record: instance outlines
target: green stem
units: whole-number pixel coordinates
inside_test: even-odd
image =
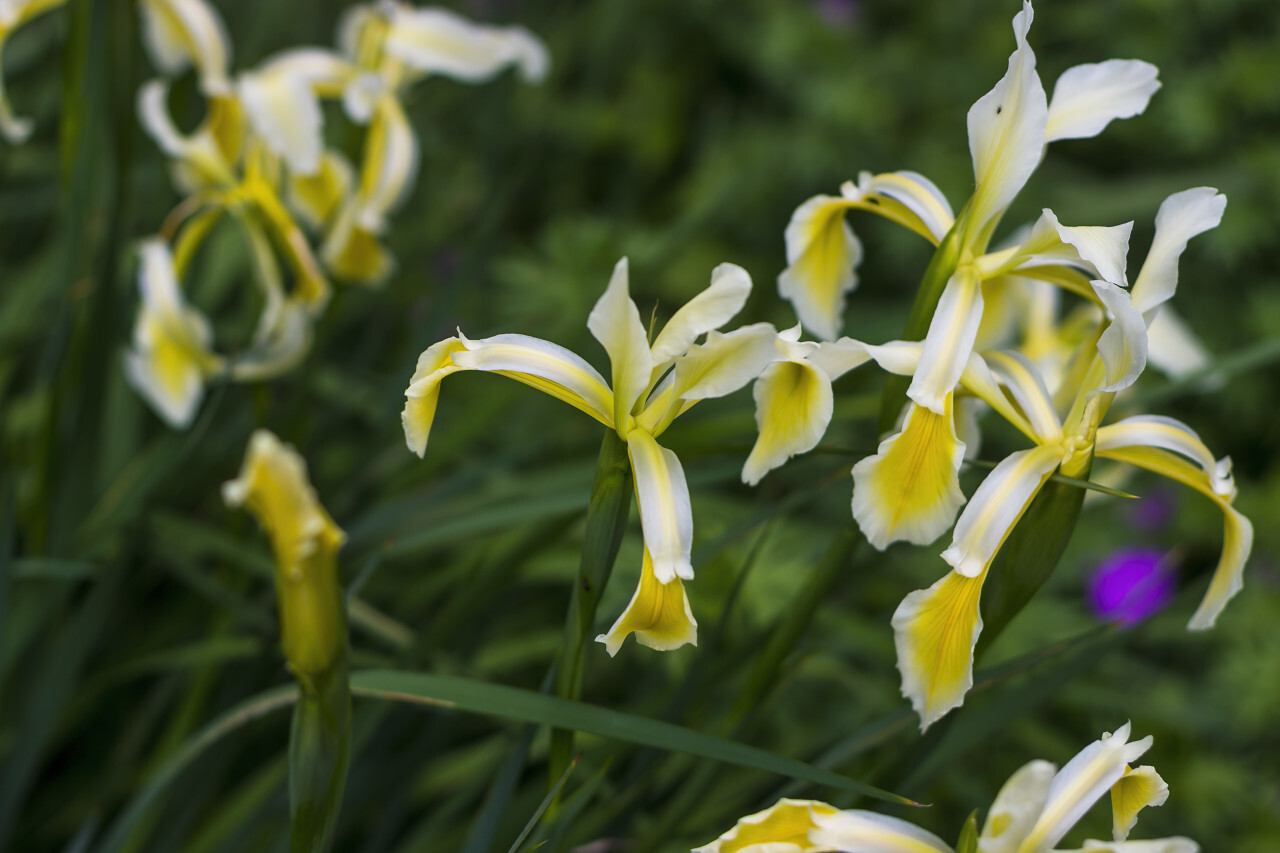
[[[584,651],[591,637],[596,611],[612,570],[629,517],[632,488],[632,476],[626,442],[613,430],[608,430],[602,443],[592,485],[578,575],[572,592],[556,674],[555,696],[573,701],[581,696]],[[564,773],[573,755],[573,731],[552,728],[548,757],[550,784],[554,785]]]
[[[902,340],[913,341],[924,340],[937,305],[948,281],[954,273],[959,263],[967,218],[967,205],[938,246],[923,276],[901,337]],[[881,435],[890,432],[895,428],[910,383],[910,377],[890,375],[882,398],[878,428]]]
[[[332,668],[314,678],[298,677],[301,695],[294,709],[289,746],[290,807],[292,827],[291,838],[291,853],[319,853],[330,850],[343,796],[350,755],[351,729],[351,699],[345,653]]]

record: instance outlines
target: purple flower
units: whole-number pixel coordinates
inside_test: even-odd
[[[852,28],[857,26],[860,15],[859,0],[814,0],[814,5],[820,17],[829,24],[842,28]]]
[[[1129,507],[1128,518],[1131,525],[1137,529],[1149,531],[1160,529],[1169,523],[1177,508],[1177,496],[1168,489],[1158,488],[1134,502]]]
[[[1088,591],[1090,602],[1100,619],[1128,624],[1135,623],[1150,616],[1165,606],[1173,596],[1175,585],[1170,553],[1152,548],[1132,548],[1119,550],[1102,562],[1088,579]]]

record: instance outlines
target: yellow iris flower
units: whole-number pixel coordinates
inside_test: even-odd
[[[688,489],[679,459],[656,441],[677,416],[699,401],[729,394],[757,378],[777,357],[777,331],[767,323],[748,325],[723,334],[716,331],[738,313],[749,295],[752,281],[743,268],[724,263],[714,270],[710,286],[677,310],[650,345],[638,308],[629,296],[627,260],[617,263],[608,287],[590,313],[587,326],[609,355],[612,378],[608,381],[579,356],[549,341],[513,333],[474,341],[460,334],[424,350],[408,387],[403,420],[408,447],[420,456],[424,454],[436,412],[440,383],[447,375],[464,370],[496,372],[531,386],[572,405],[614,431],[627,443],[643,531],[644,555],[641,580],[629,605],[609,631],[597,637],[613,655],[632,632],[642,644],[661,650],[696,642],[696,625],[681,581],[692,579],[691,551],[693,523]]]
[[[1088,840],[1076,853],[1194,853],[1200,848],[1187,837],[1127,841],[1140,809],[1165,803],[1169,789],[1153,768],[1129,766],[1152,746],[1151,736],[1130,743],[1128,722],[1113,734],[1104,734],[1059,769],[1045,760],[1032,761],[1014,773],[995,797],[977,841],[977,853],[1071,853],[1055,846],[1098,800],[1110,792],[1113,809],[1113,841]],[[783,799],[768,809],[746,817],[713,842],[695,849],[693,853],[956,853],[943,839],[905,820],[862,810],[841,810],[820,801]]]

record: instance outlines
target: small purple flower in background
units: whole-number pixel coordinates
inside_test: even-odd
[[[860,15],[860,3],[856,0],[812,0],[819,16],[829,24],[843,28],[853,28],[857,26]]]
[[[1170,490],[1158,488],[1131,504],[1127,514],[1129,523],[1136,529],[1147,531],[1158,530],[1170,522],[1177,508],[1177,495]]]
[[[1147,618],[1165,606],[1172,597],[1175,589],[1175,576],[1172,565],[1174,553],[1152,548],[1131,548],[1118,551],[1102,562],[1088,579],[1089,598],[1095,612],[1101,619],[1128,625]]]

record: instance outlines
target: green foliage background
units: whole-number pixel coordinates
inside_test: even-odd
[[[522,23],[548,42],[554,71],[540,87],[505,76],[477,88],[438,78],[417,87],[407,108],[422,145],[420,178],[388,237],[400,267],[384,289],[339,288],[303,367],[271,383],[216,388],[190,432],[170,432],[125,384],[121,362],[137,301],[132,241],[153,232],[175,201],[164,159],[136,124],[133,97],[151,70],[124,4],[76,2],[18,33],[5,47],[5,82],[18,111],[38,120],[31,143],[0,149],[0,396],[3,435],[0,606],[0,848],[92,851],[146,782],[202,725],[246,697],[289,680],[279,653],[267,545],[250,518],[223,508],[218,485],[236,474],[250,430],[266,425],[303,451],[321,499],[350,536],[341,569],[354,590],[352,664],[458,674],[537,690],[558,649],[600,429],[585,416],[497,376],[450,378],[425,462],[405,450],[398,415],[417,353],[459,326],[472,338],[512,330],[549,338],[603,363],[584,321],[618,256],[629,255],[636,303],[662,317],[706,285],[713,266],[729,260],[749,269],[757,286],[742,321],[795,322],[772,282],[784,265],[782,231],[798,203],[866,170],[918,169],[958,202],[972,186],[964,113],[1004,73],[1015,3],[733,2],[472,2],[455,8],[481,21]],[[1280,14],[1272,0],[1044,0],[1030,35],[1046,87],[1068,66],[1120,56],[1155,62],[1164,84],[1144,116],[1112,125],[1099,139],[1056,143],[1006,221],[1031,221],[1047,205],[1067,223],[1135,223],[1133,257],[1142,257],[1160,199],[1187,186],[1214,185],[1230,198],[1223,226],[1190,244],[1175,305],[1219,359],[1225,378],[1215,389],[1144,375],[1133,404],[1187,420],[1217,453],[1234,457],[1242,508],[1258,528],[1245,588],[1209,635],[1183,631],[1221,547],[1218,510],[1191,493],[1177,493],[1175,519],[1154,534],[1133,528],[1128,504],[1091,499],[1060,569],[983,665],[1029,656],[922,740],[899,695],[889,617],[901,597],[941,575],[940,547],[858,551],[829,574],[818,569],[827,545],[849,526],[849,465],[872,447],[880,377],[865,369],[837,383],[837,416],[823,446],[747,490],[737,475],[755,433],[749,394],[701,405],[667,435],[689,474],[697,533],[692,598],[701,644],[663,655],[629,643],[615,660],[589,649],[584,700],[750,743],[936,804],[908,816],[950,840],[1016,767],[1035,757],[1060,762],[1130,718],[1173,795],[1139,823],[1138,836],[1191,835],[1207,849],[1263,853],[1280,849],[1280,532],[1280,456],[1275,423],[1280,329]],[[545,733],[460,713],[356,701],[356,742],[337,850],[506,850],[546,794]],[[594,850],[676,851],[706,842],[783,791],[848,804],[835,790],[586,736],[561,809],[537,831],[557,851],[600,838],[632,840]],[[286,715],[275,713],[235,731],[170,784],[124,849],[155,851],[283,850],[287,846]],[[1182,590],[1172,607],[1134,629],[1092,634],[1082,579],[1106,552],[1135,542],[1179,549]],[[868,251],[845,331],[871,342],[896,338],[929,253],[920,241],[878,221],[854,218]],[[330,45],[341,2],[214,2],[229,24],[238,69],[298,44]],[[248,260],[230,228],[204,250],[188,288],[226,336],[249,335]],[[762,696],[740,693],[765,643],[789,617],[800,631]],[[634,518],[599,618],[602,631],[629,599],[641,558]],[[1068,840],[1107,836],[1110,818],[1099,807]],[[360,136],[333,111],[331,138],[355,151]],[[174,94],[194,124],[201,107],[191,79]],[[982,455],[993,460],[1021,445],[996,430]],[[533,738],[530,762],[502,769],[524,736]],[[1125,487],[1146,495],[1166,487],[1137,476]]]

